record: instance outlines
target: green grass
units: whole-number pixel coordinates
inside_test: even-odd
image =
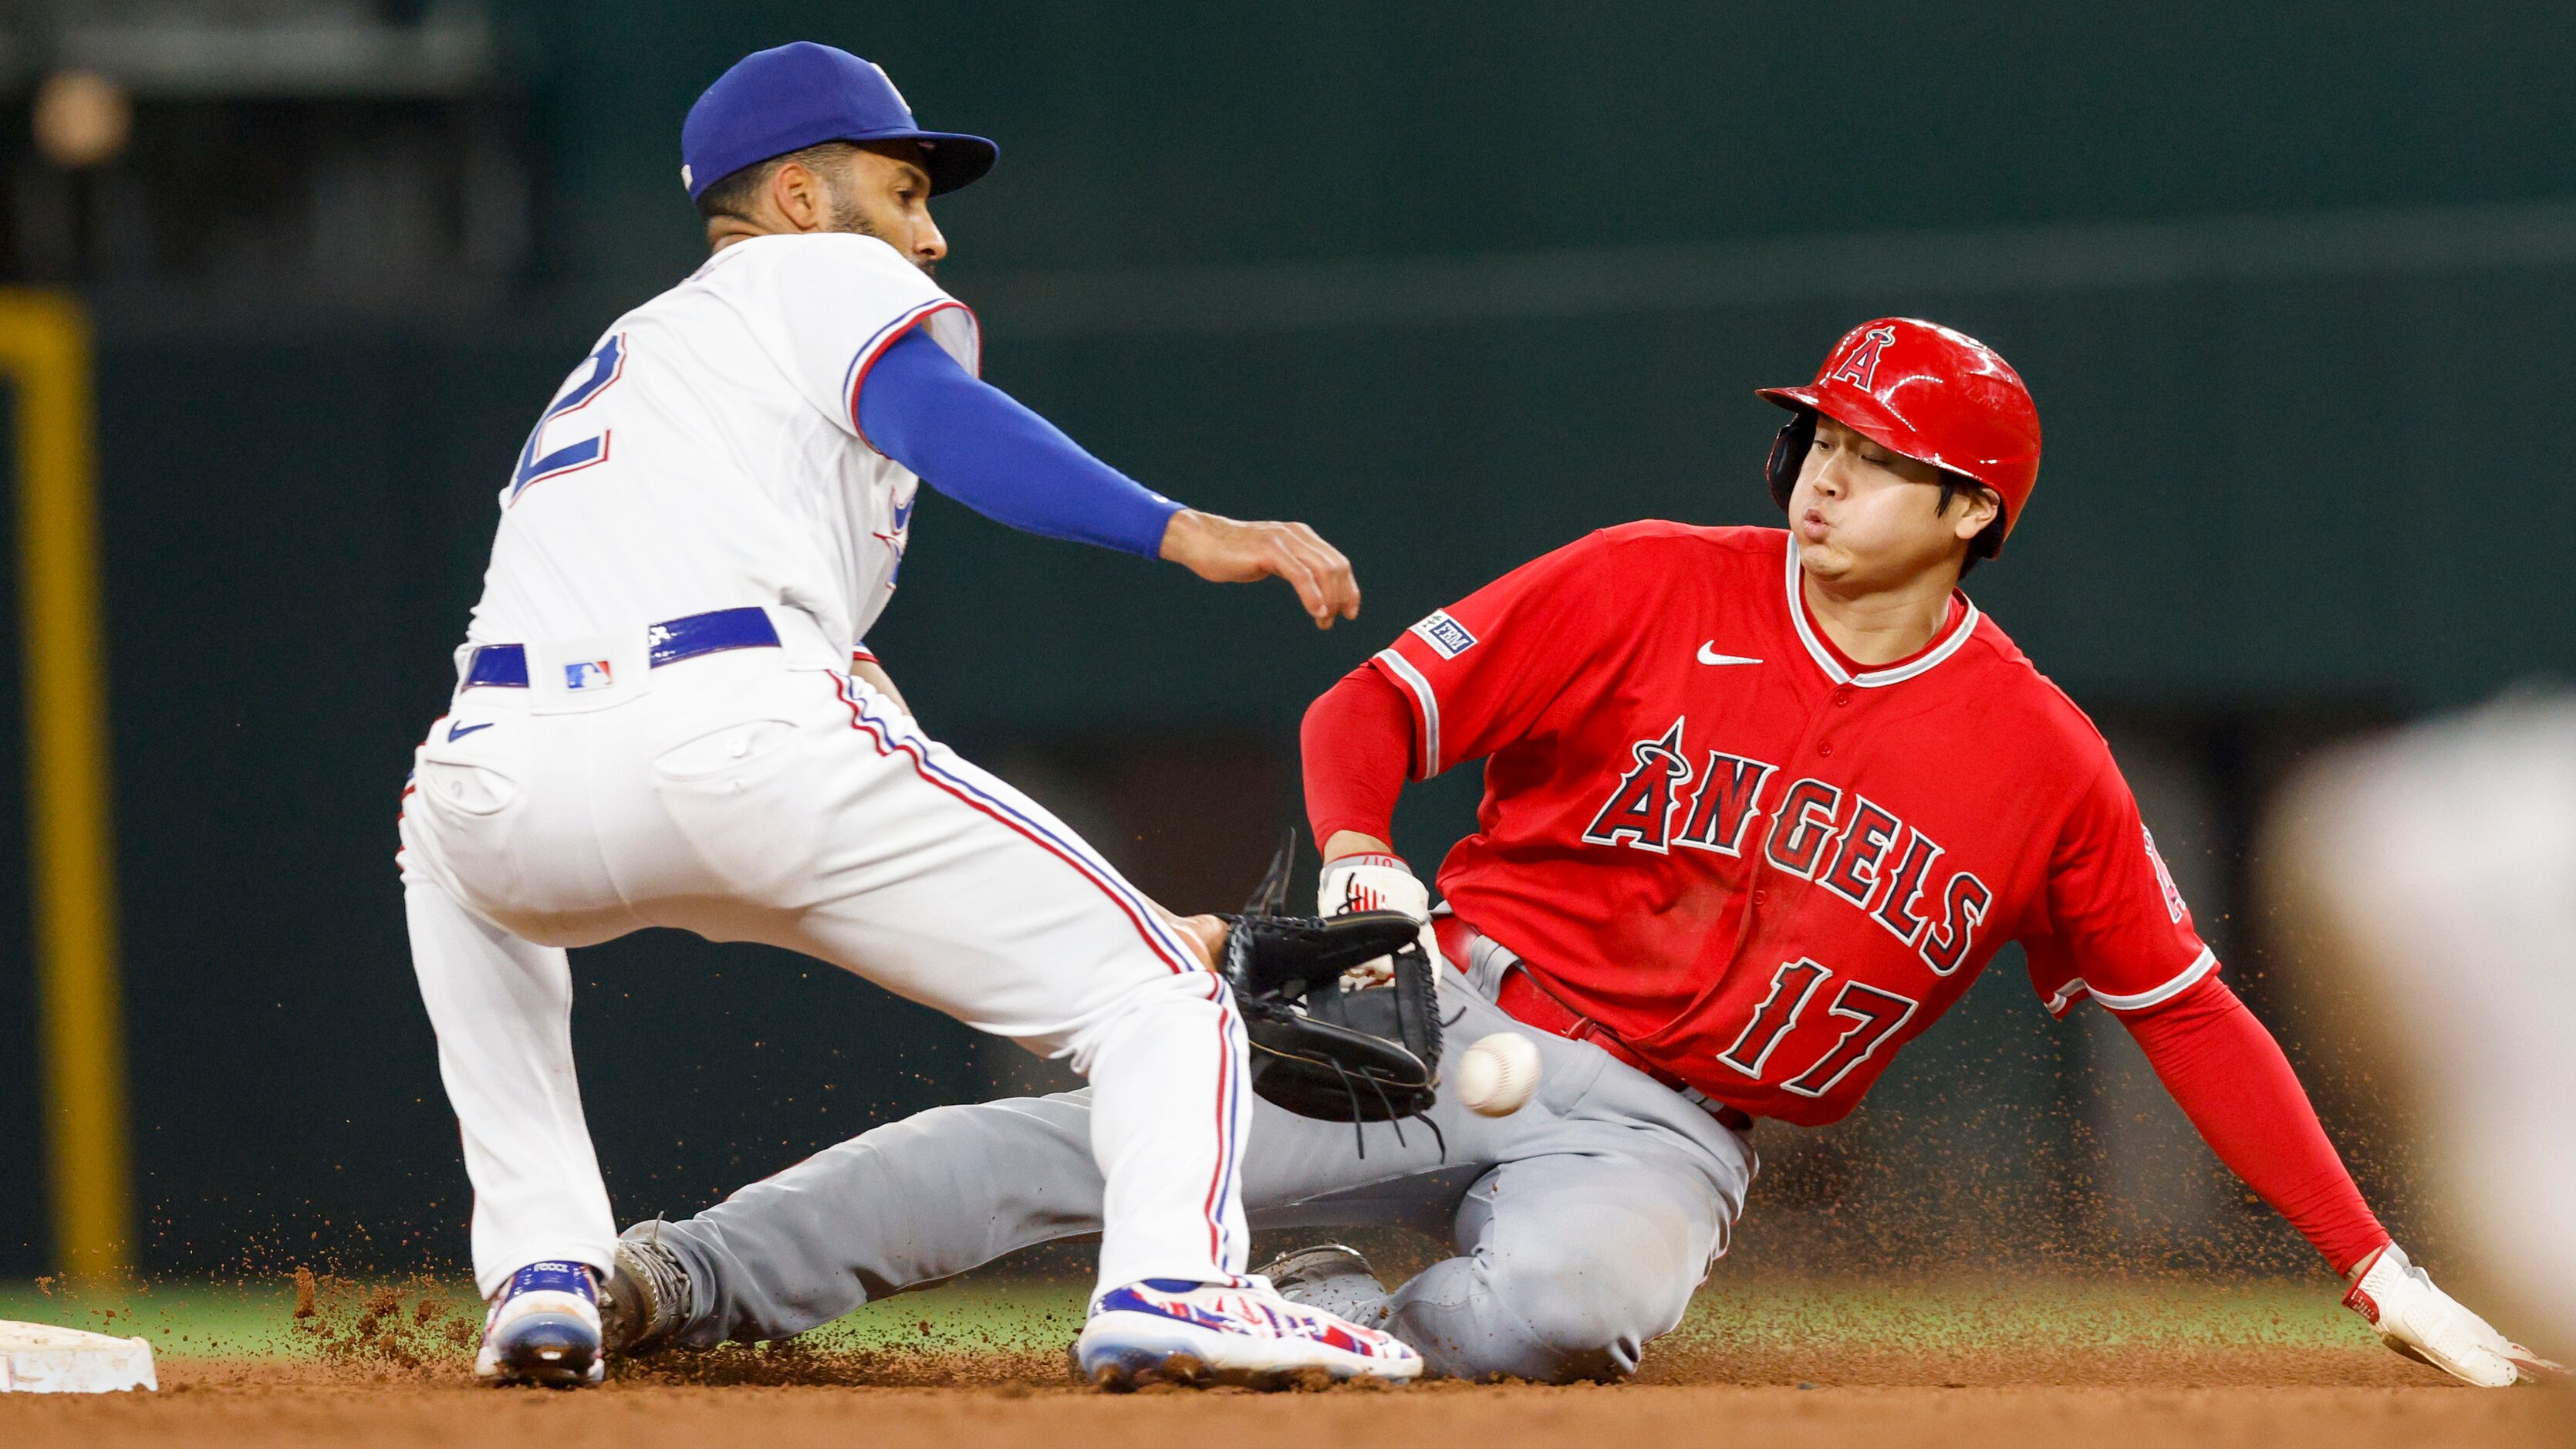
[[[399,1318],[413,1322],[424,1298],[455,1316],[478,1316],[480,1305],[466,1282],[349,1283],[323,1280],[316,1295],[314,1318],[299,1322],[294,1282],[282,1277],[271,1284],[221,1284],[187,1280],[103,1285],[0,1283],[0,1319],[40,1322],[126,1337],[143,1335],[161,1356],[233,1357],[312,1356],[325,1352],[324,1338],[312,1325],[341,1330],[357,1321],[380,1290],[391,1287],[401,1300]],[[807,1335],[804,1341],[822,1350],[896,1347],[1008,1351],[1059,1349],[1078,1329],[1086,1293],[1079,1285],[998,1280],[905,1295],[860,1310]]]
[[[1757,1344],[1793,1341],[1810,1345],[1939,1349],[2008,1347],[2035,1342],[2178,1348],[2377,1348],[2365,1324],[2340,1306],[2336,1293],[2316,1282],[2265,1280],[2236,1283],[2165,1281],[2125,1283],[2032,1279],[1976,1279],[1890,1284],[1727,1278],[1722,1274],[1699,1292],[1675,1337],[1703,1342]]]
[[[142,1335],[153,1344],[156,1354],[184,1356],[262,1356],[313,1351],[294,1331],[295,1290],[283,1279],[275,1287],[235,1286],[183,1281],[138,1285],[0,1284],[0,1319],[37,1322],[127,1337]]]
[[[995,1280],[954,1284],[927,1292],[904,1294],[863,1308],[803,1336],[803,1341],[824,1349],[931,1347],[950,1350],[1059,1351],[1079,1332],[1089,1290],[1088,1284]]]
[[[2207,1348],[2371,1349],[2369,1331],[2317,1283],[2297,1282],[2121,1284],[2048,1280],[1975,1280],[1889,1285],[1728,1276],[1722,1272],[1698,1296],[1675,1338],[1676,1345],[1991,1349],[2038,1343]],[[308,1356],[326,1351],[327,1329],[347,1329],[389,1285],[322,1284],[316,1318],[298,1323],[295,1286],[283,1278],[273,1283],[234,1285],[179,1281],[111,1288],[0,1284],[0,1316],[149,1339],[164,1356]],[[859,1310],[807,1336],[816,1349],[1053,1350],[1068,1341],[1079,1326],[1084,1286],[994,1278],[901,1296]],[[423,1298],[455,1318],[471,1318],[478,1308],[468,1285],[442,1282],[398,1284],[401,1322],[415,1322]]]

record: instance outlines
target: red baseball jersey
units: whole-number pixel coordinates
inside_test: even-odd
[[[1477,831],[1449,852],[1437,880],[1452,910],[1521,957],[1549,993],[1708,1096],[1757,1115],[1814,1125],[1846,1115],[1899,1049],[1954,1003],[2004,941],[2024,943],[2034,986],[2059,1015],[2086,993],[2113,1010],[2137,1010],[2175,996],[2214,968],[2100,733],[1963,594],[1926,650],[1890,666],[1859,666],[1833,650],[1804,605],[1792,539],[1781,530],[1643,522],[1602,531],[1534,561],[1417,624],[1373,662],[1413,702],[1421,777],[1482,757],[1488,762]]]

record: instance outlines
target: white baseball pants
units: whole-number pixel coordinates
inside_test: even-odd
[[[1095,1094],[1089,1146],[1106,1181],[1100,1279],[1104,1288],[1153,1277],[1219,1282],[1242,1272],[1248,1245],[1238,1177],[1248,1112],[1246,1042],[1230,994],[1118,874],[1044,809],[935,742],[872,688],[818,662],[829,646],[741,650],[646,668],[640,628],[633,639],[528,646],[531,688],[465,688],[419,750],[401,824],[409,935],[475,1194],[471,1244],[478,1286],[489,1297],[529,1261],[570,1260],[609,1270],[617,1231],[579,1102],[569,1031],[571,980],[565,951],[655,925],[782,946],[824,960],[1043,1054],[1069,1056]],[[573,690],[563,660],[602,660]]]

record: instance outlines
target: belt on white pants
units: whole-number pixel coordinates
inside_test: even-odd
[[[647,627],[648,666],[655,668],[712,653],[747,648],[778,648],[783,643],[767,611],[755,605],[694,614]],[[462,675],[462,687],[529,688],[530,682],[526,645],[510,643],[479,646],[472,651]],[[567,675],[566,687],[579,689],[586,681]],[[569,672],[587,667],[575,661],[564,666]]]

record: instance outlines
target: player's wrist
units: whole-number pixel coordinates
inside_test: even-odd
[[[1178,506],[1165,520],[1161,541],[1156,556],[1162,560],[1188,565],[1201,549],[1211,532],[1212,517],[1188,506]]]
[[[1390,862],[1409,871],[1409,867],[1387,839],[1358,829],[1343,827],[1320,831],[1323,861],[1328,867],[1359,856],[1383,857],[1382,863]]]
[[[2348,1286],[2357,1284],[2386,1252],[2398,1251],[2392,1238],[2383,1235],[2379,1242],[2340,1271],[2340,1275]]]
[[[1165,552],[1169,537],[1171,520],[1188,509],[1136,484],[1133,499],[1118,499],[1120,519],[1113,546],[1138,556],[1160,560],[1169,557]]]
[[[1396,910],[1426,921],[1430,910],[1429,889],[1401,858],[1389,853],[1349,854],[1325,863],[1318,880],[1318,914],[1328,917],[1356,910]]]

